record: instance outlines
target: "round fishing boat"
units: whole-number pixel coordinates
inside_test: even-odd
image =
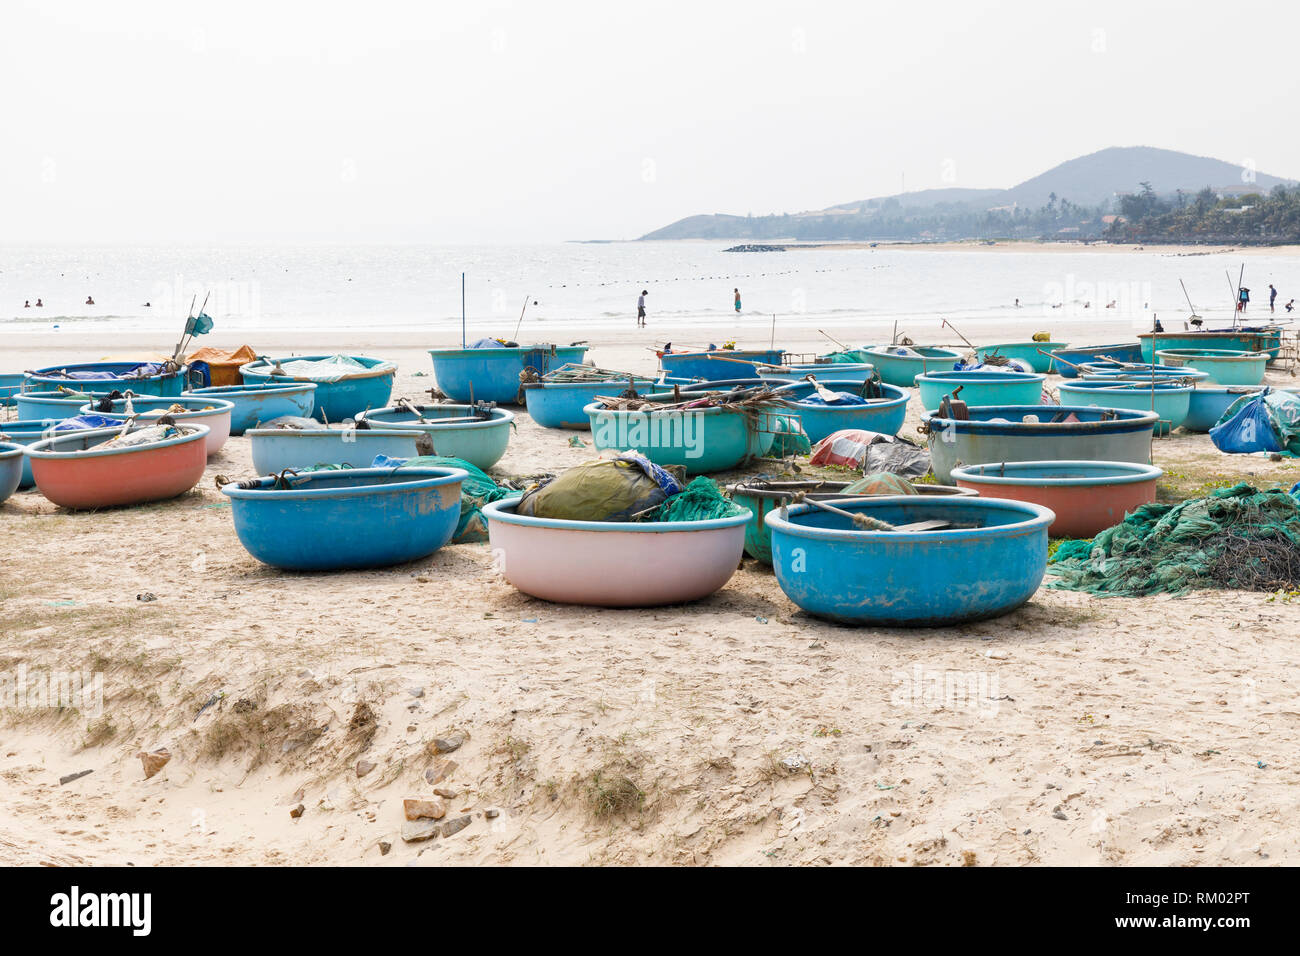
[[[19,372],[15,373],[0,373],[0,407],[15,405],[15,395],[22,390],[24,381],[26,377],[25,373]]]
[[[824,378],[842,382],[851,382],[864,383],[874,375],[874,366],[868,363],[816,363],[779,366],[757,366],[757,373],[761,379],[777,383],[802,381],[810,373],[820,381]]]
[[[1099,407],[1140,411],[1154,411],[1165,429],[1178,428],[1186,418],[1193,386],[1176,382],[1147,380],[1121,381],[1106,379],[1085,380],[1062,383],[1058,390],[1061,402],[1072,404],[1093,404]]]
[[[1262,386],[1249,387],[1245,386],[1220,386],[1197,384],[1190,397],[1188,413],[1182,427],[1191,432],[1207,432],[1218,423],[1229,406],[1244,395],[1254,395],[1262,392]]]
[[[774,382],[758,377],[745,378],[722,379],[708,380],[696,380],[677,386],[681,392],[727,391],[764,386],[770,387],[774,386]],[[671,391],[672,382],[666,382],[657,386],[661,391],[666,387]]]
[[[741,560],[749,511],[727,518],[676,522],[594,522],[540,518],[516,514],[518,499],[502,499],[484,507],[492,552],[500,556],[500,565],[507,581],[521,592],[552,602],[612,607],[649,607],[698,600],[715,592],[730,580]]]
[[[1244,352],[1216,349],[1162,349],[1157,352],[1158,359],[1167,365],[1199,370],[1207,373],[1210,383],[1227,386],[1257,386],[1263,382],[1270,356],[1268,352]]]
[[[618,395],[629,387],[629,379],[623,378],[596,382],[535,382],[522,385],[528,414],[541,427],[556,429],[590,430],[590,422],[583,408],[601,395]],[[631,383],[640,393],[650,392],[663,387],[652,380],[634,378]]]
[[[884,383],[900,387],[909,387],[915,383],[916,376],[932,371],[952,370],[953,364],[962,358],[961,353],[951,349],[934,346],[913,346],[881,345],[870,347],[866,350],[870,361],[875,367]]]
[[[1009,499],[1044,506],[1057,515],[1048,532],[1053,537],[1089,538],[1121,521],[1140,505],[1155,502],[1157,481],[1164,473],[1162,469],[1149,465],[1124,462],[1090,461],[1038,461],[972,465],[953,468],[953,479],[959,487],[976,490],[982,497]]]
[[[1261,327],[1257,328],[1228,329],[1178,333],[1142,333],[1138,335],[1141,345],[1142,361],[1151,362],[1155,354],[1162,349],[1201,349],[1228,350],[1240,352],[1267,352],[1271,359],[1276,359],[1280,350],[1282,329],[1278,327]]]
[[[0,422],[0,440],[25,447],[55,434],[57,424],[48,420],[17,420],[8,422]],[[23,456],[21,463],[21,473],[18,488],[24,489],[34,486],[34,479],[31,472],[30,458]]]
[[[25,456],[25,446],[12,442],[0,441],[0,504],[17,490],[21,481]]]
[[[926,435],[934,474],[941,483],[951,483],[951,469],[959,465],[1010,461],[1075,460],[1119,461],[1149,464],[1151,443],[1158,416],[1152,411],[1114,410],[1082,405],[1057,406],[1024,405],[969,408],[969,420],[943,418],[933,413],[923,414],[920,429]]]
[[[525,347],[429,349],[438,388],[455,402],[468,403],[487,401],[499,404],[517,404],[521,384],[520,375],[528,368],[541,377],[568,364],[582,364],[587,350],[585,346],[557,346],[550,343]]]
[[[297,382],[281,383],[272,381],[256,384],[205,387],[185,392],[186,396],[209,396],[232,403],[230,434],[238,436],[262,423],[284,416],[311,417],[314,410],[314,395],[318,385],[311,382]]]
[[[274,475],[286,469],[306,469],[326,465],[337,465],[357,469],[369,468],[378,454],[396,458],[411,458],[417,455],[418,432],[385,428],[365,429],[349,425],[312,430],[257,428],[247,430],[254,469],[260,475]]]
[[[35,421],[42,420],[50,423],[77,416],[81,407],[87,403],[86,395],[99,397],[95,392],[78,392],[71,395],[68,391],[51,390],[47,391],[21,391],[15,397],[18,420]]]
[[[463,469],[403,466],[396,468],[369,468],[261,478],[254,482],[224,484],[221,490],[230,500],[235,529],[242,545],[255,559],[278,568],[295,571],[335,570],[391,566],[428,556],[450,541],[460,517],[462,483],[469,475]]]
[[[1032,404],[1040,400],[1045,374],[990,370],[932,371],[915,377],[923,409],[937,409],[944,395],[951,395],[957,387],[962,387],[958,398],[969,406]]]
[[[1180,381],[1185,383],[1210,380],[1208,373],[1197,369],[1164,364],[1148,365],[1137,365],[1108,362],[1097,362],[1080,365],[1080,376],[1083,380],[1140,381],[1150,381],[1153,376],[1158,381]]]
[[[36,487],[47,499],[60,506],[76,509],[90,509],[138,504],[172,498],[190,490],[202,479],[207,458],[206,449],[207,427],[199,424],[180,436],[146,444],[122,447],[99,447],[120,433],[120,428],[111,428],[62,432],[31,444],[27,450]]]
[[[725,406],[646,411],[640,410],[611,410],[594,401],[585,409],[591,425],[594,446],[599,450],[638,451],[658,465],[682,465],[690,475],[734,469],[750,458],[763,456],[771,449],[778,424],[772,412]],[[662,404],[674,402],[671,393],[646,396],[647,401]]]
[[[26,387],[32,390],[50,390],[62,386],[77,390],[102,394],[116,390],[125,391],[129,389],[136,393],[161,396],[176,396],[181,394],[188,382],[189,368],[184,366],[172,371],[163,371],[157,362],[96,362],[44,368],[27,374]],[[156,373],[134,374],[137,369],[145,369],[160,368]]]
[[[815,385],[806,382],[787,385],[776,389],[777,396],[796,404],[786,411],[797,416],[810,441],[815,444],[836,431],[843,429],[862,429],[893,436],[903,427],[909,395],[904,389],[885,384],[877,385],[884,397],[868,400],[866,405],[828,405],[806,404],[805,400],[815,393]],[[816,383],[832,391],[858,395],[862,382],[830,379]]]
[[[978,347],[975,352],[979,362],[986,362],[990,356],[998,356],[1024,363],[1035,373],[1046,373],[1051,371],[1052,361],[1050,354],[1044,355],[1044,351],[1050,353],[1053,348],[1068,349],[1067,345],[1054,345],[1049,342],[1030,342],[1002,343]]]
[[[773,564],[779,586],[796,605],[811,614],[847,624],[910,627],[953,625],[1000,616],[1022,606],[1034,593],[1045,575],[1049,526],[1055,518],[1051,510],[1034,504],[976,497],[921,497],[908,495],[850,499],[834,503],[836,508],[901,526],[922,522],[944,522],[934,530],[871,531],[858,529],[850,519],[806,503],[768,514],[766,521],[771,531]]]
[[[316,384],[312,416],[325,423],[340,422],[355,418],[367,409],[385,406],[390,399],[396,368],[392,362],[365,356],[343,356],[360,367],[353,367],[346,363],[330,363],[336,356],[325,355],[290,356],[282,359],[260,358],[241,367],[240,372],[245,385],[294,382]],[[313,367],[293,363],[320,363]],[[285,374],[274,374],[278,365]]]
[[[805,479],[785,481],[771,481],[760,479],[730,485],[725,490],[736,504],[749,510],[752,516],[745,529],[745,553],[766,565],[772,565],[771,536],[766,524],[766,515],[775,508],[790,504],[796,494],[802,494],[804,498],[828,501],[858,497],[879,497],[879,495],[856,493],[847,494],[843,491],[851,483]],[[947,485],[920,484],[913,486],[920,496],[976,496],[976,491]]]
[[[416,412],[397,406],[375,409],[364,414],[361,419],[379,428],[405,431],[428,436],[434,448],[429,454],[463,459],[486,471],[499,461],[507,449],[515,415],[506,409],[492,408],[487,419],[477,418],[474,406],[450,404],[415,406]]]
[[[779,365],[784,354],[783,349],[762,349],[754,350],[720,349],[708,351],[660,353],[660,364],[665,375],[704,380],[718,380],[730,376],[757,375],[756,365]]]
[[[1078,366],[1093,362],[1108,360],[1123,363],[1138,363],[1144,361],[1142,349],[1138,342],[1093,346],[1065,347],[1055,347],[1046,344],[1042,347],[1054,357],[1050,362],[1049,371],[1067,378],[1073,378],[1079,375]]]
[[[179,425],[206,425],[209,430],[206,445],[207,453],[209,457],[221,449],[229,438],[233,403],[214,397],[196,397],[184,395],[175,397],[132,396],[129,402],[140,423],[167,413]],[[88,403],[79,408],[79,414],[98,414],[106,418],[124,420],[128,417],[126,411],[127,399],[117,399],[112,402],[111,410],[99,411],[94,403]],[[169,411],[176,406],[182,406],[186,410],[181,412]]]

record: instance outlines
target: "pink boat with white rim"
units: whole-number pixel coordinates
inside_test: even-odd
[[[1096,461],[1029,461],[960,466],[952,469],[952,479],[958,487],[976,490],[981,497],[1007,499],[1044,506],[1056,514],[1048,533],[1053,537],[1088,538],[1117,524],[1138,507],[1156,501],[1156,482],[1165,472],[1156,466],[1126,462]]]
[[[735,572],[742,558],[746,525],[752,516],[748,508],[735,516],[697,521],[669,522],[600,522],[538,518],[515,514],[518,498],[495,501],[484,509],[492,552],[507,581],[523,593],[553,602],[612,607],[648,607],[703,599],[725,585]]]
[[[99,447],[121,433],[120,428],[111,428],[63,432],[28,446],[27,451],[36,485],[40,492],[55,504],[74,509],[91,509],[135,504],[168,499],[190,490],[202,479],[207,459],[206,448],[207,426],[187,426],[183,434],[160,441],[121,447]]]

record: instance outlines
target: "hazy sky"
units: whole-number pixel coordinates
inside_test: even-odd
[[[793,212],[900,191],[940,186],[1009,186],[1069,158],[1112,145],[1153,145],[1254,164],[1263,172],[1300,178],[1300,124],[1294,123],[1300,3],[1124,2],[693,2],[332,3],[6,2],[0,18],[0,239],[14,241],[202,240],[501,241],[634,237],[691,213]]]

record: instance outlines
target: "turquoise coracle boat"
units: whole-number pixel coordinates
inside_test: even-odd
[[[1163,349],[1204,349],[1227,350],[1239,352],[1267,352],[1271,360],[1277,358],[1281,345],[1282,328],[1277,327],[1262,327],[1262,328],[1175,333],[1142,333],[1138,335],[1141,345],[1143,361],[1151,362],[1156,352]]]
[[[951,371],[955,362],[961,359],[961,353],[951,349],[932,346],[909,346],[884,345],[869,347],[866,351],[868,361],[873,364],[883,382],[900,387],[913,387],[917,375],[938,371]]]
[[[1187,417],[1193,386],[1163,381],[1125,382],[1094,379],[1075,382],[1063,382],[1058,389],[1062,404],[1083,405],[1138,411],[1155,411],[1164,428],[1171,429],[1181,426]]]
[[[608,409],[594,401],[585,408],[590,421],[594,446],[599,450],[638,451],[658,465],[682,465],[689,474],[705,474],[735,468],[750,458],[764,455],[771,449],[777,429],[777,414],[723,405],[697,408],[654,411]],[[647,401],[664,404],[674,401],[671,393],[646,396]]]
[[[917,376],[915,382],[918,387],[923,409],[936,410],[942,398],[960,387],[957,397],[969,406],[1016,405],[1036,403],[1040,401],[1045,374],[981,370],[972,370],[932,372]]]
[[[989,356],[994,355],[1026,363],[1034,373],[1046,373],[1051,370],[1052,360],[1049,353],[1054,349],[1067,349],[1069,345],[1030,341],[1032,342],[1002,343],[976,348],[976,356],[980,362],[986,362]]]
[[[1161,362],[1173,366],[1186,367],[1207,373],[1210,382],[1219,385],[1257,386],[1263,382],[1270,356],[1268,352],[1244,352],[1220,349],[1180,349],[1159,349],[1157,356]]]

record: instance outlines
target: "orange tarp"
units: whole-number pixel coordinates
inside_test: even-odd
[[[204,347],[189,354],[186,361],[191,364],[197,361],[208,363],[210,369],[212,386],[238,385],[242,384],[242,378],[239,373],[240,366],[253,361],[258,357],[252,347],[245,345],[233,351]]]

